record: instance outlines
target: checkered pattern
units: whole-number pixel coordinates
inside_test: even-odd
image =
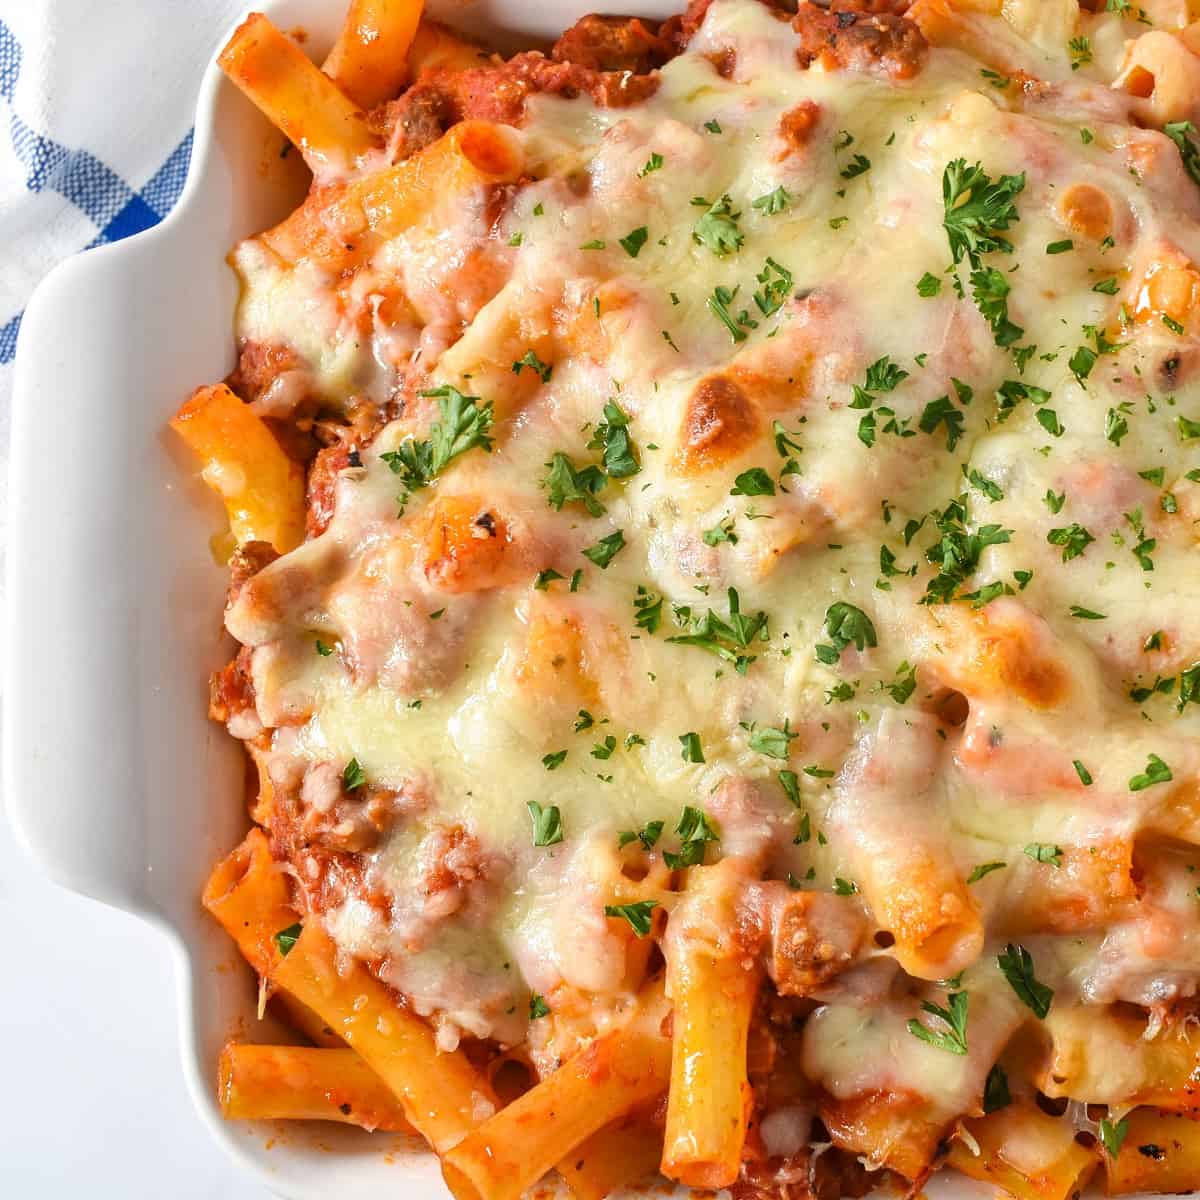
[[[174,149],[154,174],[137,188],[100,159],[82,147],[70,147],[30,127],[15,110],[14,98],[22,64],[22,49],[8,25],[0,19],[0,125],[6,120],[11,147],[25,171],[25,189],[34,193],[50,190],[65,198],[85,215],[96,233],[88,243],[64,248],[65,253],[123,239],[157,224],[173,208],[185,181],[192,145],[192,132]],[[22,313],[0,314],[0,367],[12,361]]]

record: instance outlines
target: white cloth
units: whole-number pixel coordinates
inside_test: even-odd
[[[205,66],[248,0],[0,0],[0,497],[6,497],[13,360],[20,317],[36,285],[59,260],[91,246],[131,235],[160,221],[177,199],[186,174],[196,96]],[[0,547],[7,500],[0,498]]]

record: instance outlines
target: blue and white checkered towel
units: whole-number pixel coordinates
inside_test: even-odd
[[[182,189],[190,155],[193,112],[201,76],[221,37],[248,0],[0,0],[0,473],[6,483],[12,364],[21,315],[36,284],[60,259],[99,244],[124,238],[158,223],[172,207]]]

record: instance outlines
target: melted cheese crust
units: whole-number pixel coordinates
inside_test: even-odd
[[[761,877],[827,896],[862,924],[840,973],[816,985],[801,1068],[831,1098],[917,1093],[945,1117],[978,1110],[984,1077],[1016,1027],[1033,1019],[996,963],[1007,942],[1023,944],[1059,1008],[1133,1003],[1163,1014],[1192,1000],[1200,971],[1196,866],[1200,575],[1196,568],[1200,194],[1139,91],[1119,84],[1136,23],[1063,3],[965,6],[908,77],[818,60],[801,70],[797,29],[754,0],[715,0],[685,51],[662,68],[657,92],[631,108],[536,95],[519,130],[531,175],[495,213],[477,194],[381,246],[348,280],[307,261],[285,265],[256,238],[238,247],[240,337],[293,350],[309,394],[343,413],[407,401],[338,477],[329,528],[257,575],[229,606],[228,629],[248,647],[272,779],[317,826],[361,801],[342,776],[352,759],[389,815],[365,846],[343,836],[342,880],[320,912],[330,934],[435,1019],[448,1046],[462,1033],[529,1045],[547,1063],[618,1010],[631,986],[629,931],[605,916],[636,864],[660,863],[685,805],[705,809],[721,838],[707,853],[757,855]],[[1023,179],[1003,247],[979,255],[1008,289],[1009,346],[974,299],[968,260],[952,269],[944,181],[953,162]],[[469,448],[398,512],[399,482],[386,458],[439,419],[427,390],[448,384],[495,404],[492,450]],[[577,499],[552,508],[546,466],[561,452],[578,468],[604,462],[594,437],[609,401],[625,414],[639,470],[604,485],[595,517]],[[911,1035],[906,1022],[954,987],[970,994],[969,1054],[959,1057]],[[753,641],[724,651],[674,641],[709,609],[728,622],[733,594],[744,617],[766,616]],[[948,906],[980,935],[903,953]],[[536,847],[529,802],[559,811],[563,840]],[[664,831],[652,852],[617,840],[656,821]],[[302,880],[335,870],[293,842]],[[530,993],[546,996],[562,1020],[528,1022]],[[619,532],[623,545],[604,566],[584,553]],[[1087,33],[1091,59],[1073,71],[1067,40]],[[938,569],[951,573],[949,603],[928,602]],[[1177,30],[1188,15],[1163,4],[1156,29]],[[509,365],[533,348],[548,377]],[[739,239],[720,254],[706,217]]]

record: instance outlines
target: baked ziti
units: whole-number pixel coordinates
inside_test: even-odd
[[[1200,1188],[1200,547],[1200,4],[1195,0],[699,0],[668,22],[588,15],[550,45],[504,58],[421,16],[419,0],[356,0],[323,68],[261,14],[240,26],[219,61],[312,171],[312,190],[290,217],[236,246],[238,364],[227,380],[195,391],[172,422],[229,510],[227,627],[240,649],[213,681],[211,709],[253,760],[252,829],[213,874],[203,898],[297,1033],[296,1045],[229,1044],[220,1059],[220,1100],[227,1117],[325,1119],[420,1135],[457,1200],[515,1200],[551,1171],[581,1200],[665,1178],[746,1198],[859,1196],[884,1183],[915,1190],[943,1165],[1027,1200],[1068,1200],[1095,1175],[1110,1194]]]

